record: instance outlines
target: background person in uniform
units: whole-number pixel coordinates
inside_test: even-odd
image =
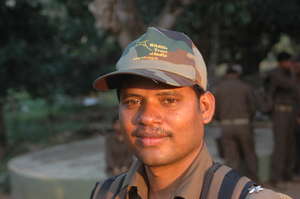
[[[105,151],[106,165],[106,171],[108,176],[118,175],[119,174],[128,171],[133,159],[133,157],[132,153],[127,146],[124,139],[124,135],[120,132],[120,123],[117,116],[113,120],[112,124],[112,128],[113,132],[109,132],[106,136]]]
[[[295,107],[297,102],[296,81],[295,75],[292,70],[293,65],[290,59],[291,55],[285,52],[282,52],[277,55],[278,67],[271,71],[269,75],[269,94],[273,100],[272,119],[274,141],[274,145],[272,161],[271,184],[274,186],[278,185],[278,182],[287,181],[291,180],[293,175],[294,161],[295,143],[294,130],[295,132],[296,111]]]
[[[107,199],[116,198],[123,199],[127,198],[152,199],[156,198],[211,199],[223,198],[230,199],[281,199],[290,197],[255,185],[252,181],[226,166],[214,163],[205,143],[204,138],[204,125],[209,123],[214,113],[215,102],[214,97],[207,89],[207,79],[205,63],[199,51],[190,39],[183,33],[157,28],[150,27],[147,32],[127,46],[117,64],[117,71],[99,77],[94,83],[94,87],[101,91],[105,91],[109,89],[116,89],[119,97],[119,115],[121,130],[137,158],[127,173],[116,176],[96,185],[91,195],[91,199]]]
[[[300,180],[300,55],[298,55],[293,58],[293,67],[296,77],[297,94],[298,98],[297,97],[296,112],[296,125],[295,132],[296,144],[295,163],[295,169],[296,179],[299,180]]]
[[[246,168],[246,175],[252,179],[257,180],[257,159],[255,150],[254,135],[252,125],[252,121],[256,111],[254,95],[254,92],[251,86],[241,80],[240,77],[243,68],[239,65],[233,65],[228,67],[224,78],[216,87],[214,92],[216,99],[216,109],[215,118],[219,121],[222,133],[221,136],[221,145],[225,162],[229,166],[236,169],[242,170],[242,161],[244,160]]]

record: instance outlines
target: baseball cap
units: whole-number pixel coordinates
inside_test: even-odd
[[[147,78],[173,86],[179,87],[186,86],[190,86],[198,84],[202,89],[207,90],[207,72],[205,63],[201,54],[188,36],[183,33],[154,27],[149,27],[146,32],[137,39],[128,45],[121,56],[116,65],[116,71],[107,74],[99,77],[95,81],[93,85],[97,90],[104,91],[111,89],[120,88],[120,81],[124,75],[135,75]]]

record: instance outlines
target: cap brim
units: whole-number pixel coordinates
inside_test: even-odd
[[[190,86],[195,85],[195,82],[191,80],[178,75],[177,74],[159,70],[155,69],[131,69],[127,70],[117,71],[98,77],[94,82],[93,87],[98,90],[101,91],[106,91],[112,89],[120,88],[120,84],[125,75],[134,75],[143,77],[154,80],[173,86],[181,87],[182,86]]]

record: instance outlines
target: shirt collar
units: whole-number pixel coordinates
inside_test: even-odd
[[[174,197],[179,197],[187,199],[199,198],[201,191],[206,171],[212,166],[213,162],[211,157],[205,144],[204,144],[200,152],[195,159],[189,168],[170,186],[177,186],[175,194],[174,192]],[[135,160],[128,172],[124,181],[122,188],[127,188],[128,191],[133,187],[137,188],[138,195],[142,198],[147,198],[148,194],[148,185],[146,177],[146,174],[143,163],[138,160]]]
[[[189,199],[200,198],[200,194],[202,190],[202,187],[205,175],[207,170],[212,166],[213,162],[211,157],[205,144],[204,144],[202,149],[195,159],[191,165],[178,180],[178,188],[176,189],[175,196],[180,197],[187,199]]]

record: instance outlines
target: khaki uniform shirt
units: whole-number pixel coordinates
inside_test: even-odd
[[[296,84],[297,98],[296,109],[297,117],[300,118],[300,74],[298,74],[296,81],[297,81]]]
[[[205,145],[202,150],[193,163],[183,175],[171,185],[168,189],[173,189],[172,198],[187,198],[185,199],[192,198],[200,198],[201,189],[203,182],[205,171],[211,167],[213,163],[212,159],[207,150]],[[143,199],[148,199],[148,186],[146,174],[143,166],[141,162],[137,161],[130,170],[127,175],[124,181],[123,187],[126,188],[127,186],[127,192],[130,190],[136,190],[136,194],[137,194]]]
[[[206,146],[204,145],[201,151],[190,167],[185,171],[183,175],[171,185],[172,186],[167,189],[172,190],[172,195],[170,199],[199,199],[206,171],[213,165],[213,161],[208,151]],[[115,193],[119,186],[121,186],[120,193],[114,198],[119,199],[131,199],[135,198],[148,199],[148,184],[146,174],[144,167],[142,163],[136,160],[128,172],[123,182],[116,182],[110,187],[108,195],[105,199],[111,199]],[[264,190],[254,193],[248,194],[247,199],[290,199],[290,197],[267,189],[262,189]],[[218,199],[218,190],[222,183],[213,180],[210,189],[212,190],[208,196],[208,198],[213,199]],[[239,197],[234,195],[235,193],[233,193],[234,197],[238,199]]]
[[[216,111],[215,116],[217,120],[232,119],[244,118],[245,119],[251,119],[255,114],[256,108],[255,104],[254,93],[252,87],[241,80],[237,78],[226,78],[219,83],[214,92],[216,99]]]
[[[270,72],[270,77],[269,75],[270,81],[270,93],[272,97],[274,100],[274,104],[278,104],[295,105],[296,102],[298,97],[297,95],[296,78],[292,73],[287,70],[277,67],[279,68],[277,68]]]

